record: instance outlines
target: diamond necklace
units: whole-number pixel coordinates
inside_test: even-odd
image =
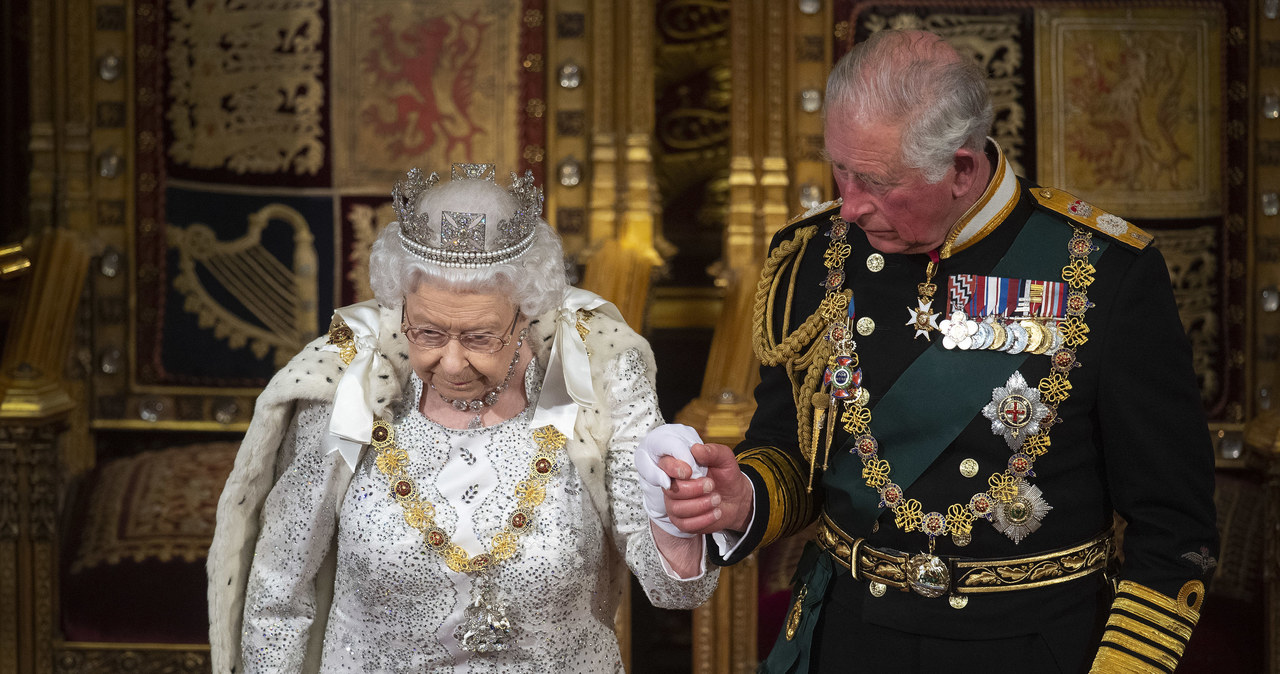
[[[481,416],[484,408],[494,406],[499,398],[500,394],[506,390],[515,373],[520,356],[520,350],[530,328],[526,327],[519,333],[516,348],[504,379],[498,386],[487,391],[480,397],[472,400],[452,399],[445,396],[432,383],[430,386],[444,402],[461,412],[471,411],[476,413],[474,418],[468,424],[468,429],[477,429],[483,426]]]

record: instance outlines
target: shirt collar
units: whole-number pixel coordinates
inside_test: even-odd
[[[992,177],[986,189],[978,201],[970,207],[954,226],[959,231],[952,245],[951,252],[953,254],[975,244],[993,231],[1012,211],[1019,201],[1020,191],[1018,181],[999,145],[993,138],[988,137],[988,142],[995,152],[994,168]]]

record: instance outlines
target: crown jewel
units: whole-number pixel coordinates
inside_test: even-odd
[[[507,217],[498,219],[496,223],[489,213],[441,209],[433,220],[431,212],[417,212],[421,201],[441,180],[435,172],[424,178],[420,170],[415,167],[393,185],[392,204],[400,223],[399,237],[407,250],[430,262],[443,266],[473,268],[509,262],[518,258],[531,246],[542,211],[543,192],[533,184],[533,174],[528,170],[523,177],[511,172],[511,183],[507,191],[516,200],[516,207]],[[494,165],[463,163],[452,165],[451,181],[486,181],[494,184]]]

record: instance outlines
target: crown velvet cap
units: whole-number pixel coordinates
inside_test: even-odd
[[[399,237],[406,250],[429,262],[445,267],[478,268],[515,261],[532,246],[543,205],[542,190],[534,186],[532,172],[526,171],[523,177],[511,172],[511,185],[504,190],[494,182],[494,166],[490,164],[453,164],[450,182],[442,183],[437,172],[424,177],[419,169],[413,168],[394,185],[392,192],[393,207],[399,219]]]

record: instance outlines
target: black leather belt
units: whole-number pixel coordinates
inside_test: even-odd
[[[1104,570],[1115,553],[1112,528],[1082,544],[1025,557],[981,560],[955,556],[920,554],[913,555],[866,545],[864,539],[851,537],[837,526],[823,512],[818,525],[817,544],[843,566],[852,570],[853,576],[872,584],[872,593],[879,595],[888,587],[902,591],[912,590],[926,597],[1025,590],[1076,580]]]

